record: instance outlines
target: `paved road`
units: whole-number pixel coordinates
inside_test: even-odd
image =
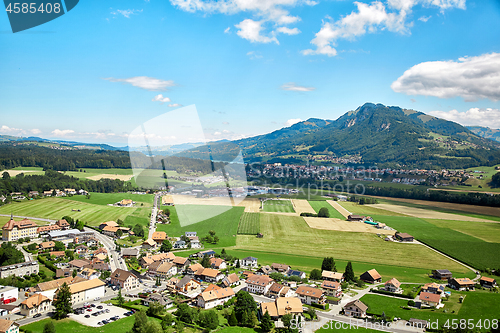
[[[148,238],[152,238],[153,233],[156,231],[156,220],[159,209],[158,208],[158,203],[161,199],[161,197],[167,193],[164,192],[157,192],[155,194],[152,211],[151,214],[149,231]]]
[[[24,218],[33,220],[37,220],[52,223],[57,222],[57,220],[56,220],[41,218],[34,217],[24,216],[13,215],[14,218]],[[9,217],[12,215],[8,214],[0,214],[0,216],[4,216]]]
[[[128,270],[128,269],[123,259],[122,260],[120,252],[116,251],[116,247],[113,239],[94,230],[86,227],[83,229],[86,231],[94,231],[96,236],[103,245],[108,252],[109,259],[109,263],[112,273],[117,267],[124,270]]]

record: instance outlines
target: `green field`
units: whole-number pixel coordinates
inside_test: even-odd
[[[114,207],[82,202],[60,198],[47,198],[36,200],[12,203],[0,207],[0,214],[11,214],[23,216],[28,216],[58,220],[65,216],[70,216],[74,218],[83,221],[89,225],[96,226],[103,222],[112,221],[119,219],[125,220],[128,215],[148,218],[150,213],[150,208],[122,207]],[[74,210],[78,210],[79,208],[80,212]]]
[[[60,173],[78,178],[84,178],[101,175],[103,174],[114,175],[132,175],[134,170],[130,169],[119,169],[115,168],[105,169],[83,168],[82,167],[81,171],[64,171]]]
[[[259,257],[260,251],[273,256],[273,260],[284,258],[280,261],[294,266],[293,258],[303,263],[297,266],[313,269],[321,267],[320,259],[330,255],[337,260],[345,262],[349,260],[362,263],[369,264],[374,267],[388,266],[387,274],[380,272],[384,279],[394,277],[406,282],[420,282],[429,281],[427,274],[437,267],[444,267],[461,275],[468,274],[468,269],[422,246],[387,242],[373,233],[342,232],[309,228],[305,221],[301,217],[262,213],[260,223],[264,238],[256,238],[255,236],[239,235],[237,239],[237,245],[235,249]],[[313,264],[312,258],[318,258],[318,264]]]
[[[500,243],[486,242],[483,240],[447,227],[441,227],[425,220],[414,217],[381,216],[373,215],[372,217],[376,220],[385,223],[401,232],[409,233],[419,240],[430,246],[478,269],[493,268],[500,267]],[[458,225],[465,222],[457,221],[456,222],[450,221]],[[498,239],[498,232],[491,237]],[[476,227],[480,228],[481,224]]]
[[[500,243],[500,223],[477,222],[459,221],[446,220],[436,219],[426,219],[424,220],[433,224],[438,227],[444,228],[448,228],[480,239],[487,242]]]
[[[368,312],[380,315],[384,312],[387,316],[398,317],[406,320],[413,318],[428,320],[432,322],[439,321],[440,326],[444,325],[447,319],[472,319],[476,322],[480,319],[499,319],[498,306],[500,299],[500,294],[487,292],[458,292],[452,291],[452,295],[449,300],[444,302],[445,308],[435,310],[427,309],[416,309],[406,310],[401,308],[401,306],[407,306],[407,300],[399,299],[378,295],[369,294],[362,297],[361,301],[365,303],[369,307]],[[466,295],[463,304],[458,303],[458,299],[460,295]]]
[[[236,236],[240,217],[244,211],[244,207],[209,206],[205,205],[182,205],[187,207],[177,205],[174,207],[169,207],[171,224],[157,224],[157,231],[165,231],[170,236],[180,236],[187,231],[196,231],[200,238],[205,237],[212,230],[216,231],[216,235],[220,239],[218,244],[213,245],[205,244],[205,248],[220,248],[234,246],[236,243]],[[222,207],[228,210],[216,216],[200,222],[181,226],[179,220],[178,211],[180,206],[184,215],[186,215],[188,211],[192,213],[192,216],[181,216],[181,219],[186,218],[200,218],[208,211]],[[188,210],[183,209],[188,207]]]
[[[309,203],[316,213],[318,213],[321,208],[326,207],[328,210],[330,214],[330,218],[335,218],[343,220],[345,220],[345,217],[341,214],[333,207],[328,203],[325,201],[309,201]]]
[[[108,324],[100,327],[92,327],[83,325],[69,318],[57,321],[53,321],[57,332],[87,333],[101,333],[128,332],[132,328],[134,321],[134,316],[130,316]],[[42,333],[45,324],[52,319],[45,319],[26,325],[22,326],[22,329],[31,331],[34,333]]]
[[[292,205],[291,201],[287,200],[266,200],[263,205],[263,211],[268,212],[275,212],[294,213],[293,205]]]
[[[154,199],[154,195],[150,194],[143,194],[121,193],[90,193],[90,197],[88,200],[86,196],[81,195],[77,195],[70,197],[63,197],[64,199],[93,204],[102,205],[114,204],[124,199],[130,199],[137,203],[136,204],[135,207],[151,207]],[[143,206],[140,205],[143,204]]]
[[[238,234],[257,235],[260,231],[260,213],[252,213],[244,212],[241,217],[240,220],[238,227]]]
[[[339,204],[347,210],[353,214],[357,214],[362,216],[367,215],[371,216],[374,215],[399,216],[407,216],[402,214],[381,209],[372,207],[369,205],[360,205],[356,203],[352,202],[340,202],[339,200]]]

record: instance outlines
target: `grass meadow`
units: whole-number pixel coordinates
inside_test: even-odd
[[[254,213],[244,212],[241,216],[240,221],[238,227],[238,234],[257,235],[260,231],[260,213]]]
[[[263,211],[268,212],[276,212],[293,213],[295,212],[292,204],[290,200],[266,200],[263,207]]]
[[[343,220],[345,220],[345,217],[333,207],[328,203],[325,201],[309,201],[309,203],[316,213],[318,213],[321,208],[326,207],[328,210],[330,214],[330,218],[335,218]]]
[[[153,194],[143,194],[121,193],[90,193],[90,197],[88,200],[86,196],[81,195],[77,195],[70,197],[62,197],[66,200],[71,200],[86,203],[94,204],[99,205],[103,205],[114,204],[124,199],[130,199],[137,203],[135,206],[138,207],[152,207],[154,196]],[[143,206],[140,206],[142,202]]]

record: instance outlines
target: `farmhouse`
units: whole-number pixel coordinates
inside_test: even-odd
[[[333,272],[325,270],[322,271],[322,276],[323,280],[329,281],[333,281],[337,282],[342,283],[344,279],[343,274],[344,273],[337,272]]]
[[[21,301],[20,307],[20,311],[21,315],[28,316],[32,316],[39,313],[44,313],[49,311],[51,303],[51,300],[47,297],[41,294],[35,294],[22,302]]]
[[[483,288],[491,288],[496,287],[497,283],[495,279],[483,276],[480,280],[480,283]]]
[[[401,284],[397,279],[393,278],[389,280],[384,284],[384,289],[387,291],[396,293],[396,292],[400,291],[400,288]]]
[[[99,225],[99,229],[102,230],[106,227],[119,227],[119,224],[114,221],[107,221],[109,222],[104,222]]]
[[[56,225],[58,225],[62,230],[66,230],[70,228],[70,224],[64,219],[63,219],[56,221]]]
[[[323,295],[323,290],[320,289],[307,286],[299,286],[296,291],[296,292],[303,304],[309,304],[309,305],[313,303],[320,304],[324,304],[325,300],[324,296]]]
[[[452,274],[449,270],[443,269],[439,270],[433,270],[433,277],[436,279],[443,280],[447,280],[451,278],[452,278]]]
[[[172,196],[170,195],[166,195],[162,197],[162,205],[167,206],[174,206],[174,201]]]
[[[124,199],[116,203],[117,206],[126,207],[131,207],[136,203],[130,199]]]
[[[414,237],[406,233],[399,233],[399,232],[395,234],[395,238],[402,242],[412,242],[414,241]]]
[[[10,220],[2,228],[2,241],[15,241],[21,238],[34,238],[38,236],[37,232],[38,226],[36,223],[28,219],[24,219],[20,221],[14,221],[12,214]]]
[[[355,300],[350,302],[345,305],[343,309],[345,315],[350,317],[365,318],[366,316],[366,312],[368,308],[369,307],[359,300]]]
[[[235,294],[232,288],[221,288],[214,285],[210,285],[208,289],[210,288],[210,290],[206,290],[197,296],[197,305],[202,308],[207,309],[213,308],[219,305],[222,305],[234,296]]]
[[[270,276],[262,275],[257,275],[253,274],[248,277],[246,281],[247,285],[247,291],[257,294],[266,294],[274,280],[269,277]]]
[[[426,292],[421,292],[419,296],[418,296],[420,301],[423,305],[432,306],[436,306],[440,304],[441,303],[441,299],[440,295]]]
[[[131,272],[120,269],[116,269],[110,276],[110,283],[113,285],[118,286],[122,289],[126,291],[140,287],[139,286],[139,281],[137,277],[131,273]]]
[[[342,293],[341,283],[334,281],[330,281],[324,280],[321,286],[321,287],[324,293],[328,296],[336,297],[340,297]]]
[[[382,282],[381,281],[382,279],[380,275],[375,269],[370,269],[372,270],[367,271],[362,274],[361,273],[360,279],[368,283]]]
[[[19,333],[19,330],[20,324],[14,321],[5,319],[0,319],[0,333]]]
[[[363,221],[363,217],[359,216],[361,215],[356,215],[352,214],[348,216],[348,221],[361,222]]]
[[[474,290],[475,282],[471,280],[468,278],[452,278],[448,281],[448,285],[452,288],[456,290],[462,291],[463,290]]]

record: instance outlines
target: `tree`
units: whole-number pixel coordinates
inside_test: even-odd
[[[235,268],[240,268],[241,267],[240,260],[237,258],[235,258],[236,262]]]
[[[75,224],[75,228],[81,231],[83,231],[85,224],[83,221],[77,221]]]
[[[128,333],[143,333],[146,325],[148,321],[148,319],[144,310],[139,310],[141,311],[136,312],[134,316],[134,323],[132,328],[130,332]]]
[[[182,304],[179,304],[177,309],[175,313],[174,313],[177,317],[180,320],[187,323],[191,323],[195,321],[196,317],[195,309],[190,307],[185,303],[180,303]]]
[[[54,333],[56,332],[55,327],[52,320],[50,321],[44,325],[43,332],[44,333]]]
[[[328,208],[324,207],[320,208],[320,209],[318,213],[318,217],[329,218],[330,216],[330,214]]]
[[[207,310],[209,311],[204,311],[200,313],[199,318],[199,325],[209,330],[213,330],[218,327],[219,323],[218,317],[217,313],[213,310]]]
[[[150,316],[157,316],[161,314],[164,310],[165,308],[158,302],[151,302],[146,312],[147,315]]]
[[[489,185],[493,188],[495,188],[500,187],[500,172],[499,172],[492,176],[492,179]]]
[[[117,238],[121,238],[123,235],[123,231],[120,229],[119,228],[116,232],[116,234]]]
[[[172,247],[172,246],[171,242],[167,239],[165,239],[162,243],[161,247],[160,248],[160,252],[167,252],[171,251]]]
[[[225,249],[224,247],[221,251],[221,257],[225,257],[227,254]]]
[[[258,321],[256,313],[256,312],[251,311],[253,312],[249,312],[249,314],[247,326],[251,327],[252,328],[258,325]]]
[[[173,321],[174,323],[174,318],[172,314],[167,312],[163,318],[162,317],[161,325],[164,331],[166,331],[170,326],[171,328]]]
[[[214,230],[210,230],[209,233],[210,236],[214,237],[216,233]]]
[[[287,314],[283,315],[281,319],[283,323],[284,326],[288,328],[292,325],[291,324],[293,318],[291,314]]]
[[[323,260],[321,268],[323,270],[335,272],[337,271],[334,259],[332,258],[334,257],[325,257]]]
[[[214,236],[213,240],[213,244],[217,244],[219,241],[219,237],[218,236]]]
[[[5,171],[4,171],[2,175],[2,179],[5,180],[9,180],[11,178],[9,172]]]
[[[177,333],[182,333],[184,329],[184,324],[179,320],[177,320],[174,327]]]
[[[353,282],[355,281],[355,277],[351,261],[349,261],[346,266],[344,276],[345,281],[349,282]]]
[[[235,311],[231,311],[231,315],[230,313],[228,320],[228,324],[231,326],[236,326],[238,325],[238,321],[236,317]]]
[[[167,208],[166,207],[163,211],[166,216],[169,217],[170,215],[170,210]]]
[[[70,250],[65,250],[65,255],[68,259],[73,260],[74,258],[74,252]]]
[[[27,248],[29,251],[33,252],[37,250],[37,245],[34,243],[32,243],[28,245]]]
[[[61,241],[56,241],[54,247],[54,251],[65,251],[66,247],[65,247],[64,243],[60,242]]]
[[[55,298],[53,302],[53,306],[55,307],[55,312],[53,316],[54,319],[62,319],[67,317],[69,313],[73,312],[71,301],[71,292],[68,285],[65,281],[56,293]]]
[[[282,281],[284,278],[283,274],[276,272],[272,272],[274,273],[269,274],[269,277],[274,280],[278,282]]]
[[[210,259],[208,255],[204,255],[200,264],[204,267],[207,268],[211,267]]]
[[[72,272],[72,276],[73,278],[77,276],[77,271],[75,268]]]
[[[313,269],[310,274],[310,279],[313,280],[320,280],[322,277],[322,272],[318,269]]]
[[[124,297],[122,295],[121,288],[119,288],[117,299],[119,308],[120,307],[122,307],[125,302]]]
[[[145,234],[144,231],[143,227],[139,224],[136,224],[133,228],[133,230],[134,234],[138,237],[143,238]]]
[[[162,327],[160,323],[156,321],[152,320],[148,320],[144,326],[143,325],[142,333],[158,333],[162,332]]]
[[[124,225],[124,221],[120,219],[117,219],[116,223],[118,224],[118,225],[123,227]]]
[[[243,316],[245,313],[248,321],[249,314],[246,312],[257,312],[257,304],[252,296],[246,291],[241,290],[236,293],[236,300],[235,304],[234,309],[237,318],[240,323],[244,323]]]
[[[268,312],[269,311],[266,311],[262,318],[260,328],[265,332],[269,332],[273,329],[274,325],[274,323],[271,318],[271,317]]]

